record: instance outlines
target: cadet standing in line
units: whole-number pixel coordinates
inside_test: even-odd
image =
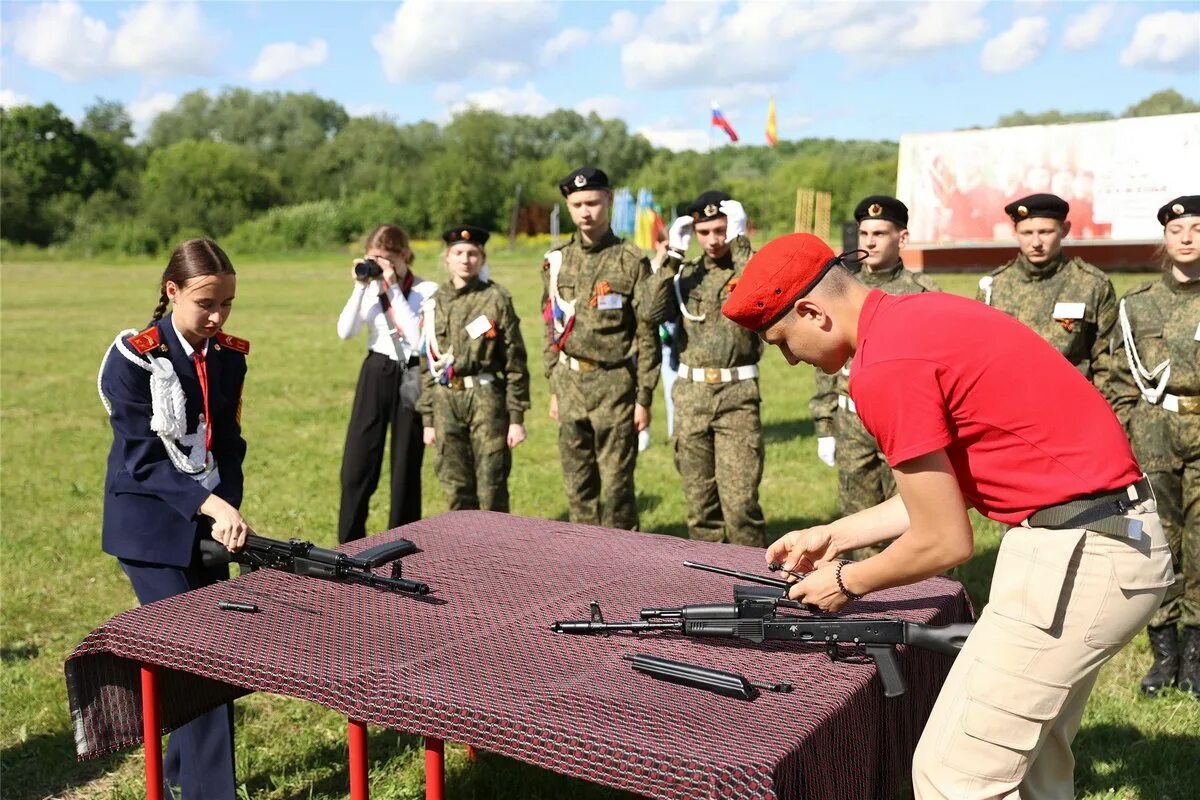
[[[876,505],[895,494],[895,483],[890,469],[874,438],[864,428],[849,394],[850,361],[837,373],[829,376],[817,368],[815,379],[816,390],[809,406],[815,423],[819,458],[830,467],[837,466],[840,505],[845,516]],[[908,242],[908,208],[899,200],[890,196],[874,195],[863,199],[855,209],[854,216],[859,225],[858,232],[859,248],[867,253],[856,276],[864,285],[898,295],[941,290],[931,278],[906,270],[901,258],[901,251]],[[852,557],[864,558],[880,548],[867,548]]]
[[[436,445],[436,471],[451,510],[474,509],[509,512],[508,480],[511,469],[511,450],[525,440],[524,414],[530,405],[526,352],[510,292],[480,276],[486,260],[485,246],[490,232],[474,226],[460,225],[442,234],[447,246],[443,259],[450,277],[421,305],[425,366],[422,392],[417,407],[423,419],[423,441],[426,446]]]
[[[973,301],[941,292],[896,297],[858,283],[823,241],[808,234],[795,234],[770,242],[753,257],[722,312],[778,348],[790,364],[809,363],[833,374],[853,356],[850,390],[867,429],[875,436],[894,471],[899,494],[877,506],[824,525],[787,533],[766,550],[765,559],[808,574],[789,590],[789,596],[835,613],[872,591],[923,581],[973,557],[974,543],[968,507],[1010,527],[1000,545],[988,602],[947,676],[913,755],[913,791],[918,800],[1064,799],[1073,797],[1071,748],[1099,669],[1151,619],[1172,579],[1170,553],[1150,490],[1117,417],[1093,386],[1026,325]],[[887,549],[861,562],[839,560],[839,554],[891,539]]]
[[[720,315],[720,310],[753,252],[746,234],[746,215],[740,203],[721,191],[708,191],[701,194],[671,226],[663,277],[673,277],[674,302],[668,309],[668,321],[677,324],[676,340],[680,361],[672,396],[675,412],[675,464],[683,480],[690,538],[765,547],[765,521],[758,497],[764,458],[757,365],[763,349],[759,338]],[[688,261],[682,261],[694,233],[704,254]]]
[[[1171,545],[1176,580],[1147,629],[1155,662],[1140,684],[1143,692],[1152,696],[1173,682],[1200,698],[1200,195],[1177,197],[1158,210],[1158,219],[1164,226],[1162,279],[1133,289],[1121,299],[1119,307],[1120,330],[1110,376],[1113,405],[1129,433],[1134,450],[1153,487],[1166,536]],[[1176,628],[1183,625],[1182,649],[1178,642]]]
[[[656,327],[665,315],[668,286],[652,277],[650,263],[641,250],[612,233],[609,218],[613,194],[606,173],[587,165],[572,172],[558,184],[577,231],[565,244],[548,252],[543,263],[544,303],[547,337],[543,361],[551,392],[549,414],[559,425],[558,442],[571,521],[634,530],[639,524],[634,485],[638,433],[650,425],[650,407],[662,356]]]
[[[1067,202],[1052,194],[1034,194],[1015,201],[1004,207],[1013,222],[1020,251],[1018,257],[981,278],[976,298],[1015,317],[1033,329],[1060,352],[1103,392],[1107,391],[1107,382],[1117,315],[1116,294],[1111,282],[1103,271],[1077,257],[1068,260],[1062,251],[1063,241],[1070,231]]]

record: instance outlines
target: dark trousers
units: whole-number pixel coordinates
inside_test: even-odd
[[[226,704],[204,714],[174,731],[170,736],[164,762],[164,778],[169,798],[173,789],[181,790],[183,800],[231,800],[237,796],[233,748],[234,717],[232,704]],[[139,601],[143,605],[207,585],[228,577],[228,567],[210,568],[195,566],[182,568],[121,559],[120,564],[130,580]]]
[[[364,538],[369,501],[379,482],[387,430],[391,425],[391,501],[388,527],[392,528],[421,519],[421,466],[424,450],[421,418],[414,409],[420,392],[420,369],[415,363],[402,371],[395,359],[370,351],[361,368],[346,438],[341,471],[341,497],[338,531],[339,543]]]

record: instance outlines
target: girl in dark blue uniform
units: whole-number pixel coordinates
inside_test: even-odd
[[[250,529],[238,509],[243,495],[242,466],[246,449],[240,426],[241,400],[249,343],[220,331],[230,313],[236,286],[236,274],[226,254],[211,240],[195,238],[176,247],[163,274],[160,301],[146,330],[121,333],[105,355],[99,379],[101,399],[109,413],[114,436],[107,464],[102,539],[104,551],[117,557],[142,605],[228,578],[228,567],[203,567],[198,548],[200,539],[210,536],[232,550],[240,550]],[[168,786],[180,788],[184,798],[233,798],[236,792],[233,753],[233,708],[225,704],[175,731],[170,738],[163,771]]]

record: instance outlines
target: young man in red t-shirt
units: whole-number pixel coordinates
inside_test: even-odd
[[[766,558],[810,574],[791,589],[791,596],[834,612],[867,592],[920,581],[964,562],[974,553],[968,507],[1010,526],[998,553],[990,601],[949,674],[914,755],[913,786],[918,798],[1043,798],[1073,797],[1071,746],[1098,671],[1149,619],[1172,578],[1170,557],[1150,491],[1120,425],[1101,395],[1060,355],[1022,323],[971,299],[936,293],[892,297],[858,283],[822,241],[806,233],[777,238],[753,257],[722,313],[779,348],[791,365],[806,361],[832,374],[852,356],[850,396],[893,470],[899,494],[883,503],[826,525],[788,533],[769,547]],[[836,560],[844,551],[892,540],[883,552],[858,563]]]

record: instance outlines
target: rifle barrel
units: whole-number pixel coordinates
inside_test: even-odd
[[[792,584],[788,581],[754,574],[716,566],[690,561],[684,561],[683,566],[698,570],[710,572],[736,578],[763,585],[786,589]]]

